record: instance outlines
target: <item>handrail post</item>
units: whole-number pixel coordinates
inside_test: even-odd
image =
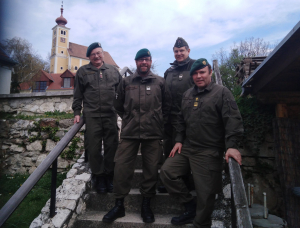
[[[57,157],[52,164],[52,169],[51,186],[51,192],[50,209],[50,217],[52,218],[54,217],[56,213],[55,212],[56,196],[56,190],[57,174]]]

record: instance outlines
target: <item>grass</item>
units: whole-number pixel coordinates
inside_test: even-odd
[[[49,171],[45,173],[45,174],[34,187],[24,199],[21,203],[2,227],[5,228],[28,228],[33,220],[40,214],[42,208],[50,197],[51,176],[51,172]],[[13,175],[2,175],[0,178],[0,208],[2,208],[5,204],[18,189],[25,181],[29,176],[28,174],[17,174]],[[57,175],[57,188],[66,177],[66,173],[63,174],[59,173]]]
[[[74,118],[74,114],[72,113],[60,112],[56,110],[53,112],[45,112],[44,114],[36,115],[26,115],[16,114],[4,112],[0,112],[0,119],[17,119],[30,120],[34,120],[37,118],[53,118],[58,120],[65,119],[70,119]]]

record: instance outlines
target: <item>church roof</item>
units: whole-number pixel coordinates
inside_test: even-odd
[[[88,56],[87,58],[86,56],[87,48],[89,47],[81,45],[70,42],[69,41],[69,46],[68,51],[70,56],[75,57],[81,58],[84,59],[89,60]],[[104,62],[108,64],[113,65],[119,68],[119,67],[108,52],[104,51]]]

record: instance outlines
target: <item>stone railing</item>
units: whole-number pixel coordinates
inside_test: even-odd
[[[91,173],[88,164],[84,162],[84,154],[73,166],[71,170],[67,174],[67,178],[63,182],[61,186],[56,189],[56,215],[52,218],[50,218],[50,198],[42,209],[40,215],[34,219],[29,228],[47,228],[54,227],[58,228],[67,227],[72,227],[78,216],[84,212],[86,208],[86,202],[89,197],[87,191],[91,186]]]
[[[73,100],[73,91],[58,91],[56,92],[39,92],[19,94],[5,94],[0,95],[0,112],[6,112],[27,115],[42,114],[46,112],[52,112],[56,110],[62,112],[72,112],[71,108]]]

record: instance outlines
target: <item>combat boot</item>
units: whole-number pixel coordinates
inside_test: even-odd
[[[106,178],[106,182],[107,192],[112,193],[113,191],[113,175],[107,175]]]
[[[115,202],[115,206],[103,217],[102,221],[106,223],[110,223],[117,219],[118,218],[123,217],[125,216],[124,199],[125,198],[117,198]]]
[[[99,176],[98,175],[97,180],[96,190],[98,194],[102,194],[107,193],[107,191],[106,178],[103,176]]]
[[[196,215],[196,204],[193,199],[192,201],[189,202],[184,204],[186,211],[181,215],[177,217],[173,217],[171,220],[171,223],[174,225],[182,225],[190,223],[192,223]]]
[[[152,211],[150,207],[150,203],[151,199],[150,197],[143,197],[143,199],[141,209],[141,217],[143,218],[143,222],[148,223],[153,223],[155,221],[153,212]]]

